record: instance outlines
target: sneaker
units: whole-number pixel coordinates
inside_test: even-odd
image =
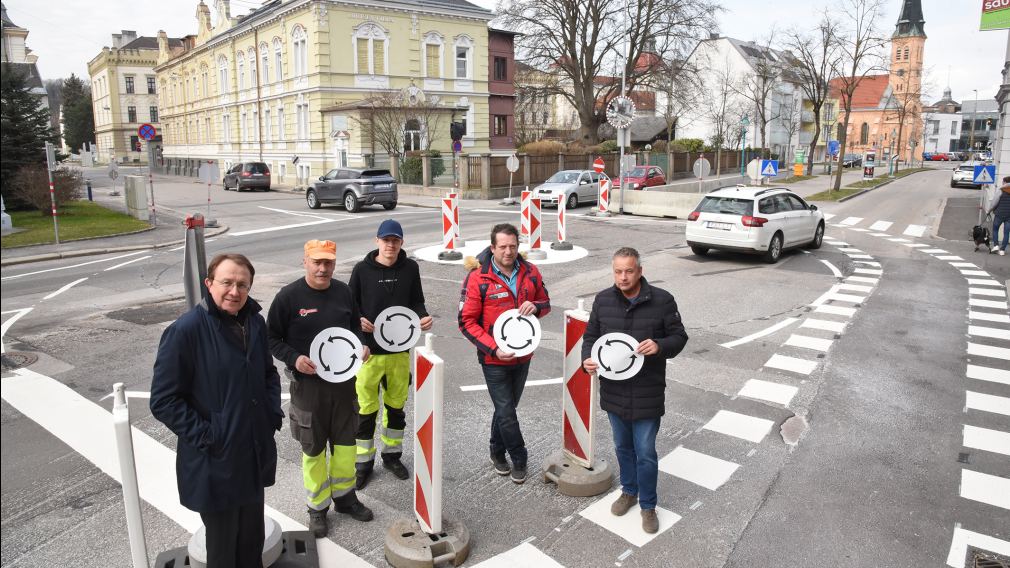
[[[309,509],[309,515],[310,519],[309,528],[312,532],[315,538],[325,538],[328,533],[327,509],[319,511]]]
[[[637,502],[637,497],[629,494],[622,491],[622,492],[619,498],[612,503],[611,510],[612,514],[616,516],[622,516],[628,512]]]
[[[510,474],[511,468],[504,455],[500,456],[492,454],[490,460],[496,473],[501,476],[505,476]]]
[[[1005,256],[1005,251],[1003,250],[999,250],[998,255],[1001,256]]]
[[[649,534],[654,534],[658,532],[658,518],[655,509],[644,509],[641,511],[642,519],[642,525],[643,531]]]
[[[409,478],[409,472],[399,458],[394,458],[389,460],[383,459],[383,466],[394,474],[399,480],[405,480]]]
[[[527,477],[527,468],[525,464],[521,465],[514,465],[511,469],[511,475],[510,477],[513,482],[517,484],[521,484],[524,483]]]
[[[990,253],[996,253],[1000,252],[1000,250],[998,246],[993,246],[991,249]]]
[[[356,520],[362,522],[366,522],[371,521],[374,517],[373,512],[369,508],[355,498],[350,504],[338,505],[335,508],[338,513],[349,515]]]

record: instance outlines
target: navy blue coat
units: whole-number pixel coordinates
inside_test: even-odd
[[[209,297],[181,317],[166,329],[162,336],[154,367],[150,404],[152,414],[178,436],[176,470],[181,504],[192,510],[203,513],[232,509],[263,500],[263,488],[274,484],[277,461],[277,450],[273,435],[283,424],[280,397],[280,381],[267,343],[265,322],[259,312],[262,308],[250,298],[243,308],[245,319],[245,347],[222,319],[223,315]]]

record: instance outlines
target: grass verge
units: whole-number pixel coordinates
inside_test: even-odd
[[[810,195],[805,198],[808,201],[836,201],[842,198],[850,196],[863,190],[865,188],[855,188],[851,186],[846,186],[837,191],[825,191]]]
[[[789,184],[811,179],[815,179],[818,175],[801,175],[799,176],[792,176],[780,179],[775,180],[775,183]]]
[[[93,202],[82,200],[65,205],[59,212],[58,221],[60,238],[62,242],[127,233],[149,228],[148,223],[106,208]],[[21,231],[2,237],[2,249],[28,245],[55,243],[55,239],[52,218],[37,211],[10,211],[13,226]]]

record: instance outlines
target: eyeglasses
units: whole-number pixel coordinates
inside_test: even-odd
[[[235,288],[240,292],[245,293],[249,291],[252,285],[242,282],[233,282],[229,280],[213,280],[211,281],[219,285],[223,288],[228,289]]]

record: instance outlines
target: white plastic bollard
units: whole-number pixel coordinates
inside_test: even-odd
[[[442,479],[443,473],[442,452],[444,428],[443,407],[444,373],[444,361],[434,353],[432,346],[433,333],[426,333],[424,347],[417,347],[414,351],[414,470],[415,482],[414,507],[415,515],[422,529],[430,535],[442,532]]]
[[[134,568],[149,568],[137,475],[136,469],[128,404],[123,383],[117,383],[113,385],[114,402],[112,417],[121,474],[129,542],[130,540],[131,555]]]
[[[598,211],[601,215],[609,214],[609,201],[611,182],[608,180],[601,178],[599,182]]]
[[[532,192],[527,189],[521,192],[520,208],[521,212],[520,229],[520,241],[524,241],[528,240],[530,234],[529,215],[529,202],[532,195]]]

